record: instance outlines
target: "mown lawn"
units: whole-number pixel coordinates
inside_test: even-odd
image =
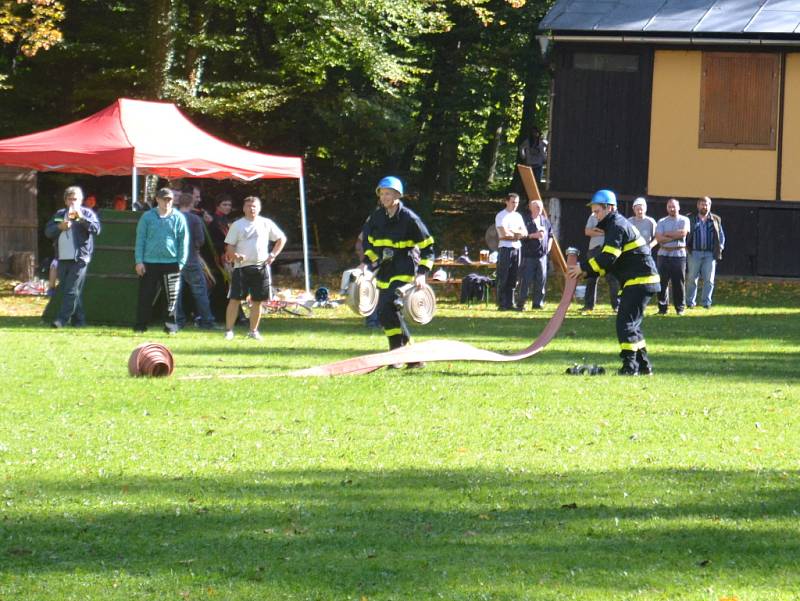
[[[563,371],[575,361],[617,367],[612,315],[606,309],[585,317],[573,310],[555,341],[538,357],[512,364],[444,363],[419,371],[397,371],[340,379],[290,379],[281,372],[383,349],[386,341],[344,310],[316,311],[315,319],[270,318],[264,323],[265,343],[202,332],[138,335],[122,328],[48,329],[35,316],[41,301],[0,298],[0,600],[133,599],[552,600],[571,599],[800,600],[800,317],[798,284],[722,282],[712,311],[693,309],[685,317],[649,315],[644,325],[657,372],[653,378],[566,376]],[[445,305],[431,325],[415,329],[419,339],[445,336],[499,351],[523,348],[541,331],[550,312],[508,315],[488,308]],[[127,377],[128,353],[144,339],[165,342],[175,354],[176,372],[166,380]],[[236,374],[271,377],[223,378]]]

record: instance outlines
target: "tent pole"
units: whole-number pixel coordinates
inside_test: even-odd
[[[131,209],[135,210],[136,203],[138,192],[138,176],[137,169],[134,165],[132,168],[132,188]]]
[[[304,178],[301,176],[299,180],[299,188],[301,208],[301,221],[303,248],[305,287],[306,293],[310,294],[310,280],[309,257],[307,234],[306,200],[305,197],[304,182]]]

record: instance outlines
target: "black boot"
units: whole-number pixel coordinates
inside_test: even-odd
[[[648,376],[653,374],[653,369],[652,364],[648,357],[647,348],[638,349],[636,357],[638,362],[638,371],[640,375],[646,375]]]
[[[619,353],[622,360],[622,366],[618,371],[618,375],[633,376],[637,376],[639,373],[637,359],[637,352],[630,350],[624,350]]]

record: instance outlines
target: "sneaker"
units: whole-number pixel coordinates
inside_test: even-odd
[[[169,335],[173,335],[177,334],[179,329],[177,324],[173,322],[164,322],[164,332]]]
[[[684,315],[685,311],[682,309],[678,310],[677,309],[676,313],[679,317],[680,316]]]
[[[252,330],[248,332],[247,337],[258,341],[262,341],[264,339],[263,338],[259,331],[255,330]]]
[[[407,369],[421,369],[425,367],[425,362],[411,362],[406,364]]]
[[[387,369],[392,370],[403,369],[406,365],[402,363],[394,363],[396,364],[391,364],[387,366]]]
[[[225,340],[233,340],[234,338],[234,334],[233,330],[226,330],[224,336]]]
[[[710,305],[703,305],[703,308],[707,310],[709,310],[710,309]]]
[[[64,323],[57,319],[51,323],[51,327],[54,329],[60,329],[64,327]]]
[[[639,375],[644,376],[652,376],[653,374],[653,370],[652,366],[643,366],[645,367],[640,366],[638,373]]]
[[[618,375],[623,376],[636,376],[640,373],[638,371],[629,366],[623,366],[617,371]]]

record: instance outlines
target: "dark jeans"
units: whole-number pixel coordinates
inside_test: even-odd
[[[200,263],[187,263],[181,273],[181,279],[188,287],[194,299],[196,311],[200,318],[199,327],[210,328],[214,325],[214,317],[210,309],[209,294],[204,271]],[[183,309],[183,294],[179,294],[177,298],[176,309],[176,322],[179,327],[183,327],[186,322],[186,316]]]
[[[683,311],[685,307],[685,289],[686,257],[672,257],[657,255],[657,265],[660,278],[661,290],[658,295],[659,313],[666,313],[669,303],[669,292],[668,288],[671,283],[673,301],[676,311]]]
[[[520,280],[518,294],[518,307],[524,308],[531,286],[533,286],[532,297],[532,306],[535,308],[541,308],[544,301],[548,259],[546,255],[541,257],[523,256],[520,268]]]
[[[598,277],[586,277],[586,288],[584,302],[584,308],[591,310],[595,307],[596,301]],[[613,275],[607,272],[605,279],[609,287],[610,303],[613,310],[617,310],[619,303],[619,280]],[[602,247],[598,246],[588,251],[587,258],[592,258],[596,257],[601,253]]]
[[[60,290],[62,294],[62,301],[56,320],[66,325],[72,319],[72,324],[78,326],[85,325],[85,315],[82,303],[82,294],[88,266],[82,262],[71,260],[59,260],[57,270]]]
[[[499,247],[496,269],[497,279],[497,304],[500,309],[513,309],[514,289],[516,285],[518,277],[520,258],[520,253],[519,249],[507,247]]]
[[[145,263],[145,274],[140,277],[136,321],[133,329],[144,331],[149,324],[152,314],[153,306],[158,295],[163,286],[167,296],[167,314],[174,320],[177,300],[180,290],[180,269],[178,263]]]

